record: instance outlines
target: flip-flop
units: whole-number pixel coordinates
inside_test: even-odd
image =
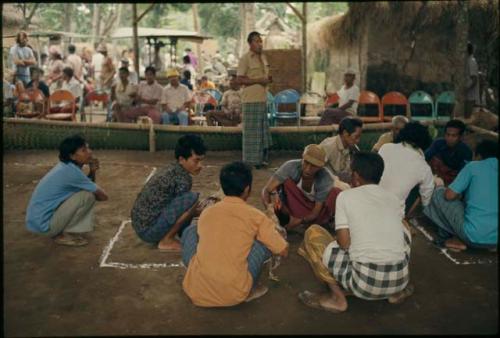
[[[261,297],[265,295],[269,290],[267,286],[262,286],[258,293],[254,293],[246,299],[245,300],[244,302],[249,302],[256,299]],[[250,291],[253,292],[253,291],[254,290]]]
[[[307,290],[304,291],[299,293],[298,296],[302,303],[309,307],[317,309],[322,310],[328,311],[334,313],[339,313],[344,312],[336,309],[327,308],[321,305],[319,301],[319,295],[318,295]]]
[[[54,242],[59,245],[71,246],[75,247],[84,246],[88,244],[88,242],[85,238],[79,237],[75,237],[67,235],[63,237],[59,237],[55,239],[54,238]]]
[[[178,249],[165,249],[157,248],[160,252],[169,253],[181,253],[182,251],[182,249],[176,250]]]

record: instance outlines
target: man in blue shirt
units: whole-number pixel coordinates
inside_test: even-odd
[[[463,134],[465,130],[465,124],[459,120],[449,120],[446,125],[444,138],[436,139],[432,144],[425,152],[425,159],[429,164],[434,174],[441,178],[447,187],[455,178],[466,163],[472,160],[472,151],[463,141]]]
[[[16,80],[22,81],[25,86],[30,82],[30,72],[29,67],[36,64],[36,60],[34,56],[33,52],[31,48],[27,46],[28,36],[26,32],[21,31],[17,34],[16,39],[16,45],[12,46],[9,52],[10,67],[14,71]]]
[[[74,135],[63,140],[59,148],[59,156],[60,162],[41,179],[34,191],[28,206],[26,218],[26,225],[29,230],[54,239],[55,243],[62,245],[75,246],[87,245],[88,241],[78,234],[93,231],[93,207],[96,200],[103,201],[109,199],[104,191],[95,184],[96,172],[99,168],[99,163],[97,159],[92,157],[92,152],[85,140],[80,135]],[[89,167],[89,175],[85,175],[82,168],[86,163]]]
[[[460,172],[456,179],[446,189],[442,187],[435,190],[430,205],[424,209],[424,213],[438,226],[438,244],[445,246],[453,250],[464,250],[468,247],[483,247],[492,248],[497,246],[498,238],[498,143],[488,140],[483,140],[477,147],[475,161],[467,164]],[[459,238],[452,238],[454,236]]]

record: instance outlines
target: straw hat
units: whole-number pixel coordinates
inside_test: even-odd
[[[306,146],[303,153],[302,158],[306,161],[318,167],[324,167],[327,161],[327,158],[325,150],[320,146],[316,144],[311,144],[307,146]]]
[[[167,70],[167,75],[166,73],[167,78],[174,77],[178,77],[180,76],[178,71],[175,69],[171,69]]]

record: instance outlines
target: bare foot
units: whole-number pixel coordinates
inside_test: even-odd
[[[414,288],[413,284],[408,284],[405,289],[397,293],[392,295],[388,298],[388,302],[392,304],[401,304],[403,301],[414,293]]]
[[[268,287],[264,285],[257,285],[257,286],[253,288],[245,301],[245,302],[249,302],[253,300],[261,297],[267,293],[268,291]]]
[[[347,310],[348,305],[346,299],[344,298],[340,299],[338,296],[335,300],[331,294],[325,294],[320,296],[319,301],[320,306],[326,310],[333,312],[343,312]]]
[[[463,251],[467,249],[467,247],[463,242],[456,238],[453,238],[446,240],[445,243],[444,242],[446,248],[456,251]]]
[[[158,248],[160,251],[169,252],[181,252],[182,247],[179,241],[175,239],[172,239],[168,240],[163,240],[158,243]]]

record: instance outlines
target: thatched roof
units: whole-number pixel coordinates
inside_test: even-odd
[[[393,1],[378,1],[376,2],[368,2],[350,3],[348,11],[344,14],[325,18],[310,25],[309,34],[312,44],[320,48],[327,48],[331,46],[345,46],[353,44],[360,37],[360,29],[365,22],[370,21],[375,23],[380,27],[393,27],[403,31],[409,31],[423,27],[440,29],[454,29],[458,12],[457,7],[464,1],[411,1],[405,2]],[[468,2],[470,12],[481,12],[484,16],[483,23],[491,26],[492,30],[498,32],[499,0],[476,0]]]

